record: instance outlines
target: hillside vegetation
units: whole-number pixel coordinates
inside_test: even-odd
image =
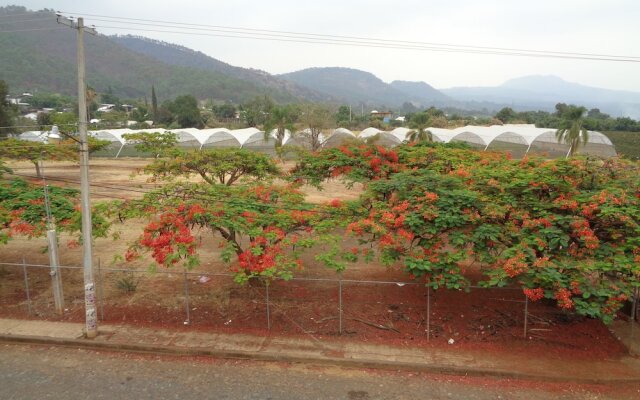
[[[258,82],[233,77],[224,73],[185,66],[169,65],[148,56],[132,51],[102,35],[94,36],[86,35],[87,83],[101,93],[111,87],[115,95],[131,98],[149,96],[153,84],[160,99],[171,98],[181,94],[191,94],[198,98],[218,99],[226,101],[243,102],[260,95],[268,94],[278,101],[294,101],[300,99],[284,89],[268,87]],[[56,23],[55,15],[50,11],[39,11],[18,17],[7,24],[5,30],[30,30],[18,32],[0,34],[0,78],[8,83],[13,92],[28,91],[41,91],[68,94],[76,94],[76,42],[75,32]],[[23,14],[28,11],[20,7],[0,7],[0,15]],[[21,24],[23,20],[29,20],[28,24]]]

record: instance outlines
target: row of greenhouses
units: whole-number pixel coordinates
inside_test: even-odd
[[[521,157],[529,153],[546,154],[550,157],[562,157],[568,154],[570,146],[564,143],[558,143],[555,128],[537,128],[533,125],[513,125],[475,126],[466,126],[453,129],[428,128],[432,141],[441,143],[462,142],[482,150],[497,150],[508,151],[515,157]],[[223,128],[203,129],[188,128],[169,131],[161,128],[142,130],[118,129],[91,131],[90,135],[96,138],[109,141],[111,145],[94,156],[119,157],[146,156],[135,149],[136,143],[125,139],[125,135],[140,132],[175,133],[179,147],[193,149],[222,148],[227,147],[247,149],[271,154],[275,154],[275,130],[268,135],[256,128],[232,130]],[[371,127],[358,133],[342,128],[335,129],[328,134],[319,138],[323,147],[328,148],[339,146],[356,141],[364,141],[388,147],[394,147],[407,140],[411,130],[407,128],[399,128],[389,131],[384,131]],[[617,155],[615,149],[609,138],[599,132],[589,131],[585,145],[580,146],[579,153],[608,157]],[[309,147],[308,132],[302,131],[294,135],[287,131],[284,137],[283,146]],[[34,131],[21,134],[20,139],[35,141],[46,141],[52,138],[49,132]]]

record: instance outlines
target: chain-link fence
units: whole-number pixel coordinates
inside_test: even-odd
[[[486,288],[471,286],[468,291],[434,290],[415,282],[344,279],[339,275],[335,278],[296,278],[287,281],[277,280],[268,283],[256,280],[243,285],[235,283],[231,274],[164,270],[155,272],[123,268],[103,267],[99,261],[94,268],[98,319],[104,323],[123,323],[170,327],[187,326],[197,329],[209,328],[237,332],[253,332],[272,330],[286,334],[307,334],[316,337],[344,335],[355,336],[364,340],[380,338],[410,340],[497,341],[506,337],[547,340],[553,340],[554,326],[577,317],[544,302],[530,302],[519,288]],[[84,294],[83,269],[79,266],[61,266],[60,271],[63,283],[64,311],[61,315],[55,310],[51,271],[49,265],[22,263],[0,263],[0,295],[1,315],[7,317],[29,317],[55,320],[84,321]],[[637,318],[637,296],[629,308],[631,314]]]

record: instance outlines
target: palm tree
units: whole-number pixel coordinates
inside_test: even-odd
[[[430,118],[428,114],[424,112],[420,112],[413,115],[409,122],[409,126],[412,130],[408,131],[406,135],[406,140],[409,142],[415,142],[426,141],[431,142],[433,139],[432,134],[428,129],[430,122]]]
[[[276,142],[275,146],[278,150],[282,146],[285,136],[287,130],[292,132],[294,128],[293,126],[298,117],[298,112],[296,108],[289,105],[283,106],[276,106],[271,109],[267,120],[264,126],[265,136],[265,140],[267,140],[271,130],[275,130],[275,138]]]
[[[584,120],[584,116],[587,111],[585,107],[579,107],[572,105],[557,108],[561,119],[558,130],[556,132],[556,137],[559,143],[565,143],[570,145],[570,148],[567,157],[573,156],[576,153],[580,146],[586,144],[589,138],[588,131],[587,129],[583,127]]]

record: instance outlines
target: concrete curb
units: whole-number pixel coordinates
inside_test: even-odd
[[[236,359],[275,362],[304,363],[308,364],[337,366],[351,368],[365,368],[386,370],[422,372],[461,376],[504,378],[553,382],[567,382],[585,384],[621,384],[640,383],[640,378],[618,379],[590,379],[570,377],[560,377],[511,371],[494,370],[477,368],[465,368],[443,365],[367,359],[353,359],[334,357],[320,357],[313,355],[303,356],[295,355],[284,352],[256,352],[221,350],[198,347],[161,346],[144,344],[126,344],[95,341],[88,339],[70,339],[39,336],[9,335],[0,335],[0,343],[15,344],[42,345],[122,352],[141,353],[174,356],[205,356],[223,359]]]

